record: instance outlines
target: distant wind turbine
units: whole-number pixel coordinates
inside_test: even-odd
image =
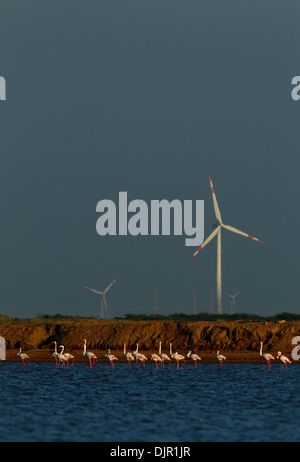
[[[114,279],[104,290],[103,292],[100,291],[86,286],[85,288],[97,294],[98,294],[102,295],[101,300],[101,313],[100,317],[102,318],[104,317],[103,314],[102,304],[104,305],[107,319],[109,317],[106,299],[105,295],[116,281],[118,279]]]
[[[237,293],[233,295],[229,294],[226,294],[227,296],[231,298],[231,303],[230,308],[231,314],[233,314],[235,310],[235,300],[236,296],[240,293],[238,291]]]
[[[239,234],[259,242],[263,242],[261,240],[250,235],[231,226],[223,224],[215,193],[212,181],[210,175],[209,178],[212,195],[214,208],[216,218],[219,224],[215,229],[197,250],[191,257],[191,259],[195,257],[202,248],[207,244],[217,235],[217,258],[216,277],[217,307],[217,313],[222,315],[222,300],[221,277],[221,229],[224,228],[235,233]]]

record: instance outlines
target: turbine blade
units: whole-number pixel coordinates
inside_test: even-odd
[[[105,295],[108,291],[116,281],[118,279],[115,279],[105,288],[104,293]]]
[[[107,319],[109,317],[108,314],[107,302],[106,301],[105,294],[103,294],[103,300],[106,313]]]
[[[101,292],[92,288],[88,287],[84,287],[87,289],[95,293],[103,295],[103,292]]]
[[[222,224],[222,221],[220,212],[217,201],[213,185],[210,175],[209,177],[210,185],[212,194],[213,202],[214,207],[215,215],[220,224]]]
[[[203,247],[211,241],[220,230],[221,229],[221,225],[217,227],[210,235],[202,244],[190,258],[194,258]]]
[[[224,224],[221,226],[233,232],[244,236],[257,241],[262,243],[263,241],[248,234],[233,227],[228,225],[224,225]]]

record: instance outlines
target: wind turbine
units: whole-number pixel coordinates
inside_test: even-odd
[[[240,293],[238,291],[237,293],[233,295],[229,294],[226,294],[227,296],[231,298],[231,304],[230,308],[231,310],[231,314],[233,314],[235,310],[234,311],[235,307],[235,300],[236,296]]]
[[[221,232],[222,228],[224,228],[235,233],[239,234],[259,242],[263,242],[261,240],[250,235],[231,226],[223,224],[215,193],[212,181],[210,175],[209,178],[212,195],[214,208],[216,218],[219,224],[215,229],[190,258],[194,258],[198,253],[202,249],[217,235],[217,257],[216,276],[217,308],[217,313],[222,315],[222,300],[221,277]]]
[[[106,299],[105,295],[116,281],[118,279],[114,279],[104,290],[102,293],[101,291],[88,287],[84,287],[87,289],[97,294],[98,294],[102,295],[101,300],[101,319],[103,319],[103,304],[105,309],[105,310],[107,318],[108,318],[108,312]]]

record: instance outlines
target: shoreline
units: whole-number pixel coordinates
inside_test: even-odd
[[[266,364],[266,360],[260,356],[259,351],[229,351],[223,350],[219,352],[227,358],[222,364]],[[29,363],[51,363],[55,364],[55,360],[52,356],[53,350],[44,350],[33,349],[31,350],[25,350],[21,353],[26,353],[29,357]],[[219,364],[219,361],[215,359],[216,351],[197,351],[197,353],[201,359],[197,364],[208,364],[210,363]],[[18,349],[6,350],[6,360],[0,361],[0,363],[10,362],[11,363],[18,362],[22,364],[21,360],[17,355]],[[75,358],[73,363],[84,363],[88,364],[88,360],[83,355],[83,350],[71,350],[69,351]],[[104,363],[109,364],[109,361],[105,357],[106,351],[93,349],[93,353],[97,356],[97,363]],[[111,354],[115,355],[119,359],[113,363],[115,364],[122,363],[127,363],[124,357],[123,351],[119,350],[111,350]],[[140,350],[148,359],[145,364],[151,364],[155,366],[155,361],[150,359],[152,353],[158,353],[154,350]],[[186,361],[185,365],[192,365],[195,363],[190,359],[188,359],[185,352],[178,351],[185,357]],[[281,359],[276,359],[277,351],[275,352],[270,352],[275,358],[272,362],[272,364],[282,364]],[[291,360],[294,365],[299,361]],[[176,361],[172,360],[172,364],[176,364]],[[165,364],[166,366],[169,362],[167,360]],[[287,357],[291,357],[289,353]],[[134,364],[133,360],[130,364]]]
[[[291,360],[291,355],[298,342],[300,327],[300,321],[256,323],[258,322],[191,322],[183,323],[159,321],[151,322],[146,321],[132,322],[90,320],[86,322],[32,324],[27,322],[0,325],[0,335],[6,340],[6,362],[22,362],[17,355],[19,348],[30,357],[30,362],[55,362],[52,356],[54,349],[53,343],[57,341],[57,350],[64,344],[65,352],[70,353],[75,357],[74,362],[84,363],[88,361],[83,355],[83,339],[87,339],[87,350],[95,353],[100,363],[109,363],[105,356],[108,348],[118,359],[116,363],[126,362],[123,351],[125,343],[128,352],[132,352],[138,344],[140,354],[144,354],[148,359],[145,364],[156,364],[150,358],[153,353],[158,354],[160,341],[162,345],[162,353],[169,355],[171,343],[174,351],[186,357],[186,364],[193,364],[192,360],[187,359],[187,353],[190,349],[201,357],[200,363],[219,363],[215,358],[218,349],[226,358],[224,363],[253,363],[262,364],[266,361],[260,354],[260,346],[263,341],[263,353],[271,353],[275,359],[271,361],[281,363],[276,358],[279,350]]]

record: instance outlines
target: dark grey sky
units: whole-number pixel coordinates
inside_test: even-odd
[[[211,174],[224,222],[263,239],[263,245],[225,231],[222,236],[223,311],[228,313],[230,301],[224,294],[242,290],[236,301],[238,311],[267,314],[285,311],[299,312],[299,135],[300,103],[291,99],[291,78],[300,74],[299,3],[261,0],[248,2],[232,1],[171,0],[73,1],[1,1],[0,35],[0,73],[7,81],[7,102],[0,102],[1,131],[0,200],[1,208],[0,313],[23,317],[55,313],[99,316],[99,299],[83,287],[88,285],[102,290],[115,276],[119,279],[107,297],[111,315],[118,316],[130,311],[151,313],[153,287],[157,288],[159,312],[192,312],[192,292],[196,289],[200,311],[207,310],[210,289],[215,292],[216,240],[212,241],[193,261],[189,258],[196,248],[184,246],[184,236],[136,237],[100,237],[96,232],[96,203],[105,198],[118,201],[118,191],[127,191],[130,199],[181,199],[203,199],[205,203],[205,237],[210,234],[215,221],[208,179]]]

